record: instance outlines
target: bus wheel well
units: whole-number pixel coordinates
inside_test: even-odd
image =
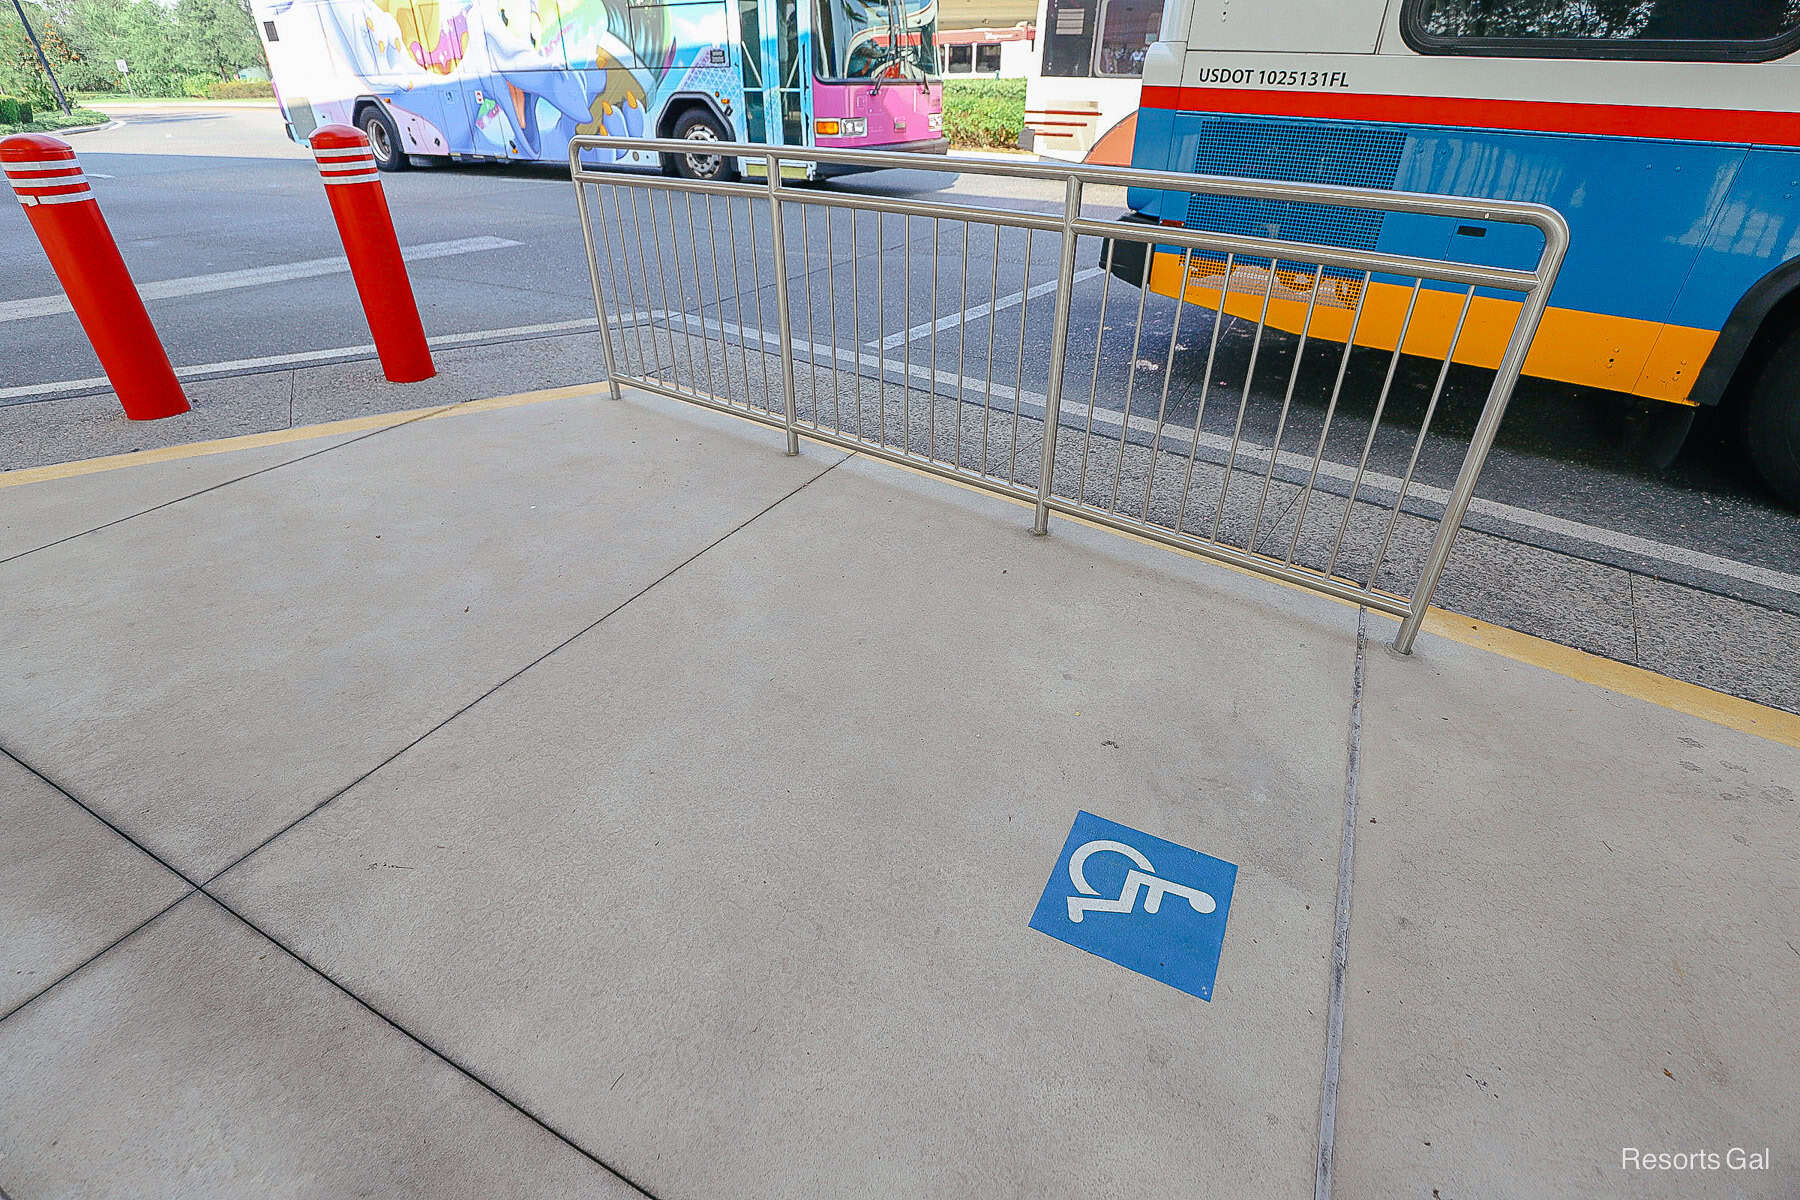
[[[688,111],[697,108],[707,111],[730,136],[731,124],[712,97],[700,92],[675,93],[665,104],[656,126],[656,136],[660,138],[672,137],[677,124]]]
[[[1742,406],[1749,392],[1772,357],[1794,331],[1800,328],[1800,286],[1780,298],[1767,312],[1757,327],[1728,381],[1720,393],[1718,402],[1722,407],[1736,409]]]
[[[1784,336],[1800,322],[1800,257],[1778,265],[1743,294],[1726,321],[1693,386],[1689,399],[1703,406],[1738,403],[1748,385],[1754,381]]]

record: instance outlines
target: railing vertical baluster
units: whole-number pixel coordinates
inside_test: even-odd
[[[862,296],[860,290],[859,267],[860,251],[857,239],[857,209],[850,209],[851,294],[853,351],[855,356],[854,387],[856,406],[856,436],[859,442],[864,440],[864,420],[865,404],[862,385],[863,346],[860,334],[860,309]]]
[[[1378,435],[1381,420],[1411,327],[1411,323],[1423,286],[1423,279],[1417,279],[1412,287],[1381,390],[1371,417],[1368,432],[1346,501],[1343,515],[1325,571],[1327,577],[1334,575],[1363,478],[1366,472],[1374,441]],[[1373,588],[1374,582],[1372,578],[1365,581],[1365,588]]]
[[[966,219],[963,223],[963,242],[961,264],[961,296],[958,325],[957,383],[956,424],[954,436],[954,451],[957,467],[962,469],[962,428],[966,399],[965,351],[966,347],[966,315],[968,308],[968,261],[970,224]]]
[[[1080,178],[1071,174],[1065,185],[1065,211],[1050,352],[1051,356],[1047,389],[1043,450],[1032,532],[1040,536],[1047,533],[1049,500],[1053,483],[1055,456],[1065,358],[1073,294],[1077,240],[1073,224],[1080,216],[1082,186]]]
[[[802,302],[806,311],[809,370],[808,374],[809,388],[812,398],[812,423],[815,429],[820,426],[822,389],[819,384],[819,366],[811,287],[810,242],[810,220],[808,211],[803,202],[797,208],[802,227]]]
[[[982,422],[982,456],[980,473],[984,476],[991,474],[989,467],[990,425],[993,391],[993,359],[998,316],[997,307],[998,296],[997,292],[1002,226],[994,224],[994,242],[988,311],[988,333],[985,366],[984,408]]]
[[[1189,458],[1185,469],[1183,485],[1173,529],[1178,533],[1184,532],[1185,518],[1199,449],[1203,436],[1203,423],[1209,398],[1221,329],[1226,319],[1225,304],[1229,282],[1235,266],[1235,254],[1228,254],[1225,263],[1218,304],[1214,316],[1204,371],[1202,388],[1196,410]]]
[[[1327,440],[1342,390],[1345,377],[1365,308],[1364,302],[1372,279],[1372,272],[1365,271],[1358,287],[1355,311],[1324,417],[1307,484],[1300,497],[1293,533],[1284,561],[1292,563],[1304,526],[1304,521],[1326,449]]]
[[[578,182],[576,186],[579,218],[582,230],[594,295],[595,307],[608,381],[609,394],[615,402],[622,398],[618,380],[618,374],[602,291],[599,263],[593,234],[587,184]],[[579,151],[572,153],[572,158],[578,163]]]
[[[772,154],[767,158],[772,239],[774,246],[775,262],[773,268],[781,363],[785,430],[787,436],[786,453],[791,456],[799,454],[793,345],[787,283],[788,271],[780,180],[779,159]]]
[[[1211,527],[1208,536],[1210,540],[1217,540],[1228,499],[1230,481],[1241,439],[1245,416],[1254,384],[1255,372],[1267,327],[1268,316],[1276,274],[1276,262],[1272,257],[1269,262],[1262,305],[1247,367],[1235,425],[1222,476],[1219,495]],[[1253,546],[1245,548],[1255,550]]]
[[[734,288],[733,303],[738,331],[740,367],[745,389],[745,408],[754,407],[747,353],[749,330],[745,321],[743,305],[743,291],[739,264],[740,244],[736,234],[734,208],[731,195],[724,196],[728,228],[729,250]],[[766,396],[766,374],[764,392]]]
[[[1160,450],[1161,434],[1167,412],[1167,402],[1176,357],[1181,319],[1186,307],[1193,252],[1191,246],[1184,253],[1168,348],[1163,369],[1163,379],[1146,472],[1144,495],[1139,517],[1140,521],[1148,521],[1157,459]]]
[[[745,200],[749,235],[749,251],[751,259],[756,313],[757,347],[759,367],[763,385],[763,408],[770,411],[768,398],[771,391],[768,375],[767,360],[767,335],[762,312],[762,289],[760,267],[760,249],[757,239],[757,229],[754,215],[755,206],[750,196],[746,196]]]
[[[1379,573],[1385,561],[1424,445],[1454,360],[1454,353],[1463,331],[1475,294],[1475,289],[1472,284],[1466,291],[1457,320],[1425,411],[1422,417],[1405,472],[1400,482],[1380,547],[1372,563],[1368,577],[1368,585],[1371,589],[1378,587]]]
[[[708,194],[705,200],[709,238],[709,256],[715,283],[714,307],[718,315],[721,358],[721,372],[724,378],[726,403],[732,403],[732,387],[728,335],[725,316],[723,287],[717,260],[716,227],[714,198]],[[748,397],[748,380],[746,375],[745,392]],[[704,321],[704,304],[701,315]]]
[[[618,202],[619,184],[612,187],[615,202],[612,206],[614,216],[620,235],[620,255],[613,265],[615,276],[623,275],[628,300],[633,311],[629,314],[631,327],[638,350],[638,364],[637,377],[642,378],[648,375],[650,367],[650,359],[645,347],[645,337],[638,309],[635,284],[627,257],[631,243],[625,231],[622,204]],[[649,306],[646,297],[645,310]]]
[[[1279,457],[1281,444],[1309,339],[1319,291],[1322,285],[1324,266],[1320,264],[1313,278],[1304,320],[1295,352],[1288,383],[1269,452],[1269,462],[1255,509],[1253,528],[1246,548],[1254,552],[1261,533],[1264,510]]]
[[[1027,228],[1024,258],[1024,275],[1021,286],[1019,333],[1016,349],[1014,398],[1008,460],[1007,482],[1018,483],[1016,463],[1023,392],[1023,368],[1030,296],[1031,263],[1034,229]]]
[[[1537,268],[1542,276],[1526,297],[1459,471],[1408,609],[1393,645],[1399,653],[1409,654],[1437,584],[1458,535],[1482,467],[1489,452],[1547,306],[1552,283],[1559,272],[1568,244],[1567,226],[1545,232],[1545,245]]]
[[[906,453],[911,454],[913,440],[910,419],[910,394],[912,381],[911,346],[911,277],[913,261],[910,251],[910,214],[902,213],[903,230],[901,243],[903,258],[903,312],[899,335],[902,340],[903,357],[901,415],[901,440]]]
[[[832,383],[833,415],[833,427],[835,431],[842,432],[840,385],[837,308],[836,304],[837,294],[835,270],[835,247],[832,228],[832,208],[828,206],[824,208],[824,218],[829,300],[828,307],[831,341],[830,367]],[[815,423],[822,400],[815,398]]]
[[[1094,410],[1097,404],[1097,386],[1103,354],[1103,345],[1109,299],[1112,259],[1117,243],[1113,243],[1108,246],[1103,279],[1101,301],[1096,323],[1096,332],[1090,383],[1090,397],[1087,405],[1075,498],[1082,503],[1086,503],[1086,481],[1093,426]],[[1150,248],[1146,246],[1146,257]]]
[[[693,348],[694,332],[690,325],[684,285],[681,274],[681,257],[673,207],[673,192],[664,195],[671,236],[669,248],[676,286],[677,300],[680,306],[679,318],[683,334],[683,347],[689,361],[690,381],[695,391],[700,390],[700,376],[695,366]],[[710,352],[702,357],[706,365],[707,392],[711,393]],[[653,232],[657,231],[653,201],[651,211]],[[705,328],[702,324],[701,331],[703,337]]]
[[[1140,292],[1130,356],[1127,366],[1127,375],[1116,467],[1107,508],[1116,512],[1129,431],[1129,424],[1132,413],[1137,365],[1143,329],[1147,298],[1151,291],[1150,279],[1156,244],[1152,243],[1146,246],[1140,282]]]
[[[930,304],[928,309],[931,321],[929,338],[930,352],[930,367],[927,373],[927,397],[929,428],[927,456],[936,460],[936,383],[938,354],[937,311],[939,235],[940,222],[935,216],[932,220],[932,260]]]
[[[693,266],[696,291],[694,316],[706,361],[706,374],[708,392],[716,395],[715,382],[711,360],[711,345],[706,328],[704,293],[698,253],[698,242],[693,213],[693,193],[687,193],[684,198],[689,235],[690,255]],[[671,222],[673,225],[672,196],[671,198]],[[679,253],[676,261],[679,265]]]

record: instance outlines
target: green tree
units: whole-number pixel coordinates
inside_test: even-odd
[[[183,96],[195,79],[231,79],[240,69],[266,64],[247,0],[176,0],[172,7],[157,0],[42,0],[47,19],[62,33],[71,58],[68,77],[59,63],[56,67],[66,86],[82,90],[125,90],[114,61],[122,59],[129,65],[131,89],[142,95]],[[11,43],[0,37],[0,60],[10,61]]]
[[[252,14],[245,0],[178,0],[175,10],[176,24],[181,40],[196,57],[205,63],[205,69],[222,80],[233,78],[239,70],[258,65],[266,66],[261,43],[255,32]]]
[[[54,92],[30,42],[9,2],[0,9],[0,93],[30,100],[37,109],[49,110],[55,103]],[[69,77],[79,65],[78,55],[52,16],[29,5],[32,26],[57,78],[65,88],[70,86]]]

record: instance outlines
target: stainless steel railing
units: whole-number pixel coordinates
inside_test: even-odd
[[[702,182],[594,167],[586,160],[627,149],[689,153],[687,141],[582,137],[571,142],[571,164],[611,387],[627,384],[783,429],[792,454],[802,436],[967,483],[1032,505],[1038,534],[1055,512],[1207,556],[1401,617],[1395,648],[1408,653],[1453,546],[1569,243],[1566,223],[1542,205],[1127,169],[723,143],[706,146],[763,178]],[[1533,227],[1543,237],[1534,268],[1524,270],[1089,216],[1082,205],[1099,194],[1117,212],[1120,187]],[[1060,211],[860,194],[784,182],[781,163],[881,168],[1060,184]],[[1485,389],[1472,429],[1444,433],[1446,397]]]

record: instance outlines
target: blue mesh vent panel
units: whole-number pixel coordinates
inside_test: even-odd
[[[1203,122],[1194,169],[1197,173],[1301,182],[1390,188],[1395,184],[1406,139],[1404,132],[1343,125],[1222,119]],[[1269,236],[1347,248],[1374,249],[1381,233],[1383,213],[1315,204],[1190,195],[1184,223],[1187,227],[1241,235]]]

